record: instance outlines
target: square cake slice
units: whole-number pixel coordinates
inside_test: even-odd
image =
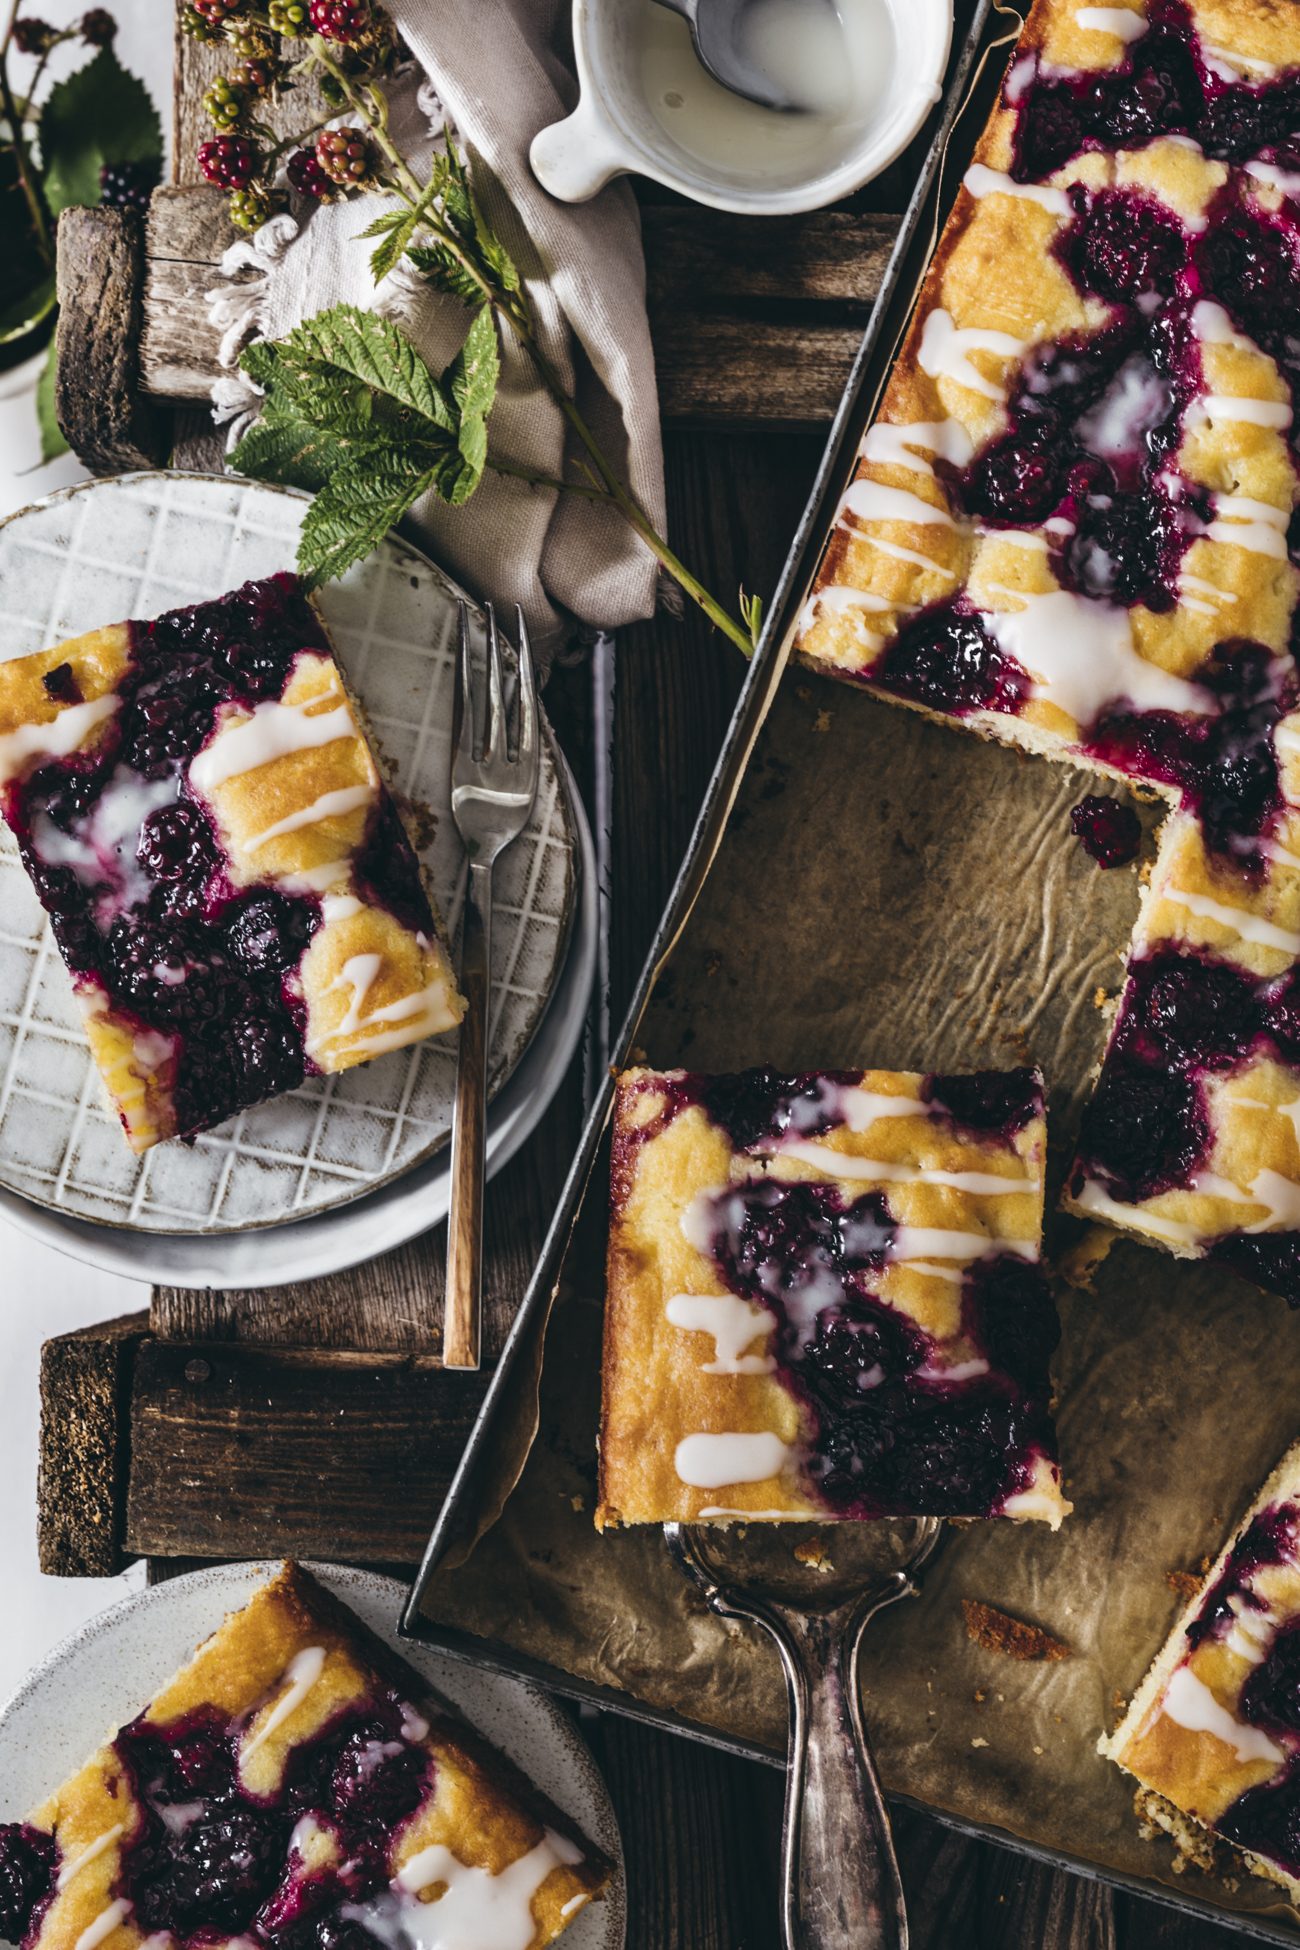
[[[281,574],[150,622],[117,624],[0,665],[0,803],[68,968],[103,1082],[133,1150],[201,1131],[315,1073],[337,1071],[455,1026],[464,1008],[423,882],[417,856],[374,758],[317,611],[293,575]]]
[[[1041,1080],[1035,1071],[949,1076],[853,1071],[782,1076],[763,1068],[728,1077],[637,1069],[619,1078],[614,1122],[597,1524],[934,1515],[1039,1518],[1056,1527],[1069,1508],[1060,1491],[1048,1366],[1059,1328],[1040,1260],[1045,1133]]]
[[[298,1566],[286,1565],[214,1633],[164,1689],[23,1823],[0,1824],[0,1937],[33,1950],[195,1950],[233,1942],[242,1950],[415,1950],[432,1945],[528,1950],[552,1943],[609,1878],[609,1864],[513,1767],[484,1743],[346,1608]]]
[[[1143,1810],[1181,1841],[1195,1843],[1197,1829],[1206,1829],[1245,1850],[1253,1868],[1283,1884],[1293,1901],[1300,1900],[1300,1727],[1296,1678],[1300,1653],[1300,1450],[1299,1444],[1287,1453],[1175,1625],[1114,1734],[1100,1740],[1098,1748],[1160,1799]]]

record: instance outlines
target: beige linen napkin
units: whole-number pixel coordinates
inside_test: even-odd
[[[569,112],[577,90],[558,50],[566,38],[567,0],[391,0],[390,11],[415,59],[389,83],[394,139],[421,172],[445,117],[467,150],[479,195],[526,281],[546,351],[575,394],[606,455],[663,531],[662,451],[637,208],[627,183],[612,184],[585,206],[567,206],[549,197],[531,175],[527,149],[537,130]],[[613,509],[495,475],[490,469],[470,502],[453,510],[429,496],[413,509],[409,526],[442,565],[482,597],[521,604],[542,654],[565,635],[569,618],[610,629],[652,613],[658,565]],[[239,432],[256,410],[257,397],[237,370],[239,352],[253,337],[276,337],[329,304],[345,301],[382,311],[400,323],[435,369],[449,362],[470,315],[401,266],[376,290],[367,267],[371,246],[356,237],[380,206],[378,198],[358,198],[278,216],[224,255],[221,284],[209,295],[211,316],[221,329],[224,375],[213,385],[214,413]],[[558,478],[576,447],[559,410],[539,385],[530,361],[507,336],[501,386],[489,425],[490,452],[537,473]]]

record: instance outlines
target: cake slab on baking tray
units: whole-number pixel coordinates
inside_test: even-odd
[[[293,1218],[323,1215],[417,1166],[446,1143],[454,1084],[455,1041],[444,1039],[386,1055],[344,1075],[311,1078],[275,1101],[255,1105],[188,1146],[164,1145],[133,1159],[100,1092],[67,975],[9,834],[4,834],[0,862],[0,1188],[49,1209],[50,1219],[175,1234],[238,1234]],[[91,483],[14,517],[0,529],[0,656],[26,656],[123,616],[143,617],[219,596],[238,583],[291,566],[304,499],[289,492],[233,479],[157,473]],[[430,564],[392,540],[319,599],[348,683],[377,743],[380,762],[408,809],[430,891],[454,933],[463,885],[463,856],[445,809],[448,793],[456,590]],[[549,738],[543,744],[541,789],[527,837],[501,865],[492,1038],[493,1085],[499,1090],[527,1050],[565,965],[577,895],[576,829],[562,765]]]

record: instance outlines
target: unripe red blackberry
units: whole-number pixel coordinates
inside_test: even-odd
[[[322,168],[313,149],[301,147],[289,158],[286,168],[287,177],[294,191],[317,200],[326,200],[332,193],[335,186]]]
[[[105,8],[97,7],[88,11],[81,19],[79,30],[83,41],[90,46],[100,47],[112,44],[117,32],[117,23],[113,15]]]
[[[180,21],[183,34],[202,44],[212,44],[220,38],[218,31],[209,24],[193,5],[187,5],[181,10]]]
[[[234,55],[240,60],[268,60],[274,56],[275,50],[271,39],[258,25],[241,23],[236,17],[235,23],[226,25],[225,37]]]
[[[279,64],[266,57],[261,56],[241,60],[231,72],[229,80],[248,97],[266,93],[278,78],[280,71]]]
[[[230,199],[229,211],[232,222],[239,228],[246,231],[256,230],[271,217],[273,209],[271,198],[265,190],[257,185],[234,191]]]
[[[233,190],[245,187],[254,175],[257,163],[257,154],[252,143],[244,136],[224,135],[200,144],[197,158],[200,169],[206,180],[219,187]]]
[[[312,30],[324,38],[341,43],[348,43],[357,39],[370,24],[371,14],[369,0],[310,0],[309,9]]]
[[[356,187],[368,176],[371,164],[370,148],[365,136],[354,127],[323,131],[317,138],[315,154],[320,167],[332,183],[344,188]]]

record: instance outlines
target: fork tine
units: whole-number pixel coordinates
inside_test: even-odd
[[[516,604],[519,713],[517,763],[531,771],[535,781],[537,770],[538,720],[535,671],[528,631],[522,607]]]
[[[453,747],[462,758],[472,759],[474,742],[474,699],[471,662],[469,605],[462,599],[458,604],[459,626],[459,651],[455,668],[452,738]]]
[[[503,666],[501,645],[494,605],[489,601],[486,606],[488,622],[488,676],[489,680],[488,715],[483,747],[483,757],[505,759],[508,755],[508,738],[505,712]]]

